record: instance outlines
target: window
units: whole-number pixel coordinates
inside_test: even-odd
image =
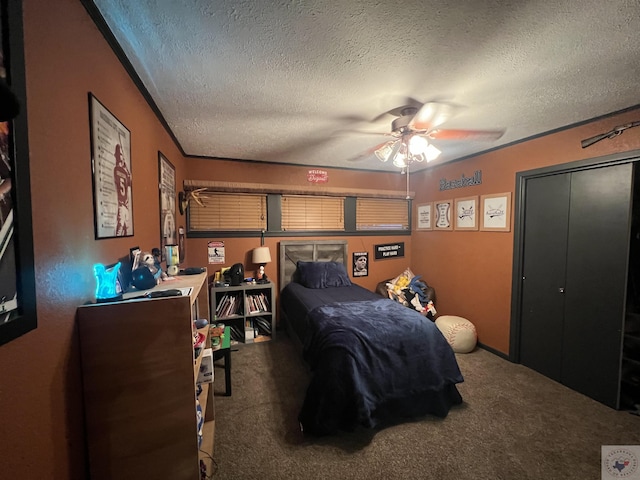
[[[266,229],[266,220],[267,216],[266,207],[266,195],[227,193],[214,193],[206,192],[193,197],[189,203],[189,231],[194,232],[219,231],[262,231]]]
[[[282,224],[281,226],[283,231],[329,230],[336,231],[344,231],[344,197],[322,196],[283,195],[281,207]]]
[[[349,189],[338,187],[328,187],[311,189],[298,186],[185,180],[181,200],[182,210],[187,212],[187,236],[191,238],[225,237],[286,236],[298,237],[324,235],[410,235],[411,211],[411,201],[404,191],[379,191],[371,189]]]
[[[356,230],[409,230],[409,201],[400,199],[357,198],[356,203]]]

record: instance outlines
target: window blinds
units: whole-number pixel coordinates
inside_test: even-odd
[[[203,205],[199,205],[195,200],[189,202],[189,223],[190,231],[235,231],[266,230],[266,195],[213,193],[204,193],[197,196]]]
[[[328,230],[344,230],[344,197],[311,196],[293,195],[282,195],[282,230],[287,231]]]
[[[356,230],[409,230],[408,200],[390,199],[362,198],[356,199]]]

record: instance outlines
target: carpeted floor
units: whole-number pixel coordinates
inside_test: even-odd
[[[466,381],[458,387],[465,403],[453,409],[445,419],[425,417],[376,431],[361,429],[331,437],[309,438],[302,435],[298,427],[297,416],[310,376],[291,340],[282,332],[276,341],[260,344],[240,345],[232,354],[233,396],[224,397],[224,369],[216,368],[214,389],[216,396],[215,470],[213,479],[340,479],[528,480],[596,480],[601,478],[601,445],[640,445],[640,418],[627,412],[616,411],[544,377],[521,365],[511,363],[485,350],[477,349],[469,354],[458,354],[458,362]]]

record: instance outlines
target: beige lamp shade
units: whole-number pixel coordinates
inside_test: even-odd
[[[261,246],[254,249],[252,255],[252,260],[254,264],[263,264],[271,262],[271,257],[269,248],[265,246]]]

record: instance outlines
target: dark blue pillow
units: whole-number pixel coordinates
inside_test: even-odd
[[[325,281],[326,287],[335,287],[348,286],[353,285],[349,277],[345,267],[342,263],[336,262],[324,262],[326,265],[326,276]]]
[[[347,272],[343,264],[336,262],[310,262],[298,261],[297,264],[298,273],[297,277],[299,283],[308,288],[319,288],[349,286],[352,285]]]

